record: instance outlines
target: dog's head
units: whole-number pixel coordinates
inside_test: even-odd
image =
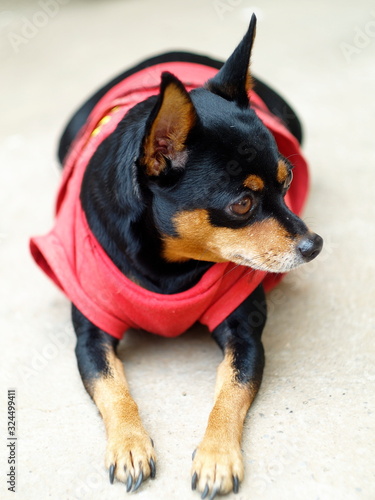
[[[191,259],[213,262],[231,261],[257,269],[274,272],[284,272],[311,260],[318,255],[322,247],[322,238],[308,230],[303,221],[286,206],[284,197],[292,181],[292,167],[288,160],[280,155],[275,140],[250,107],[248,97],[252,82],[249,70],[250,55],[255,33],[256,20],[253,15],[247,34],[215,77],[207,82],[205,86],[188,93],[181,82],[171,74],[163,74],[159,97],[148,120],[138,163],[145,175],[152,198],[153,218],[163,241],[163,257],[170,262],[181,262]]]

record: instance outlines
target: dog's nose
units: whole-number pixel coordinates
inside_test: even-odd
[[[323,244],[323,239],[319,235],[311,232],[308,236],[303,237],[300,241],[298,245],[298,250],[301,254],[305,262],[308,262],[314,259],[320,252],[322,248]]]

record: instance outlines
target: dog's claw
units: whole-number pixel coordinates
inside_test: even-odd
[[[238,493],[239,489],[239,478],[236,476],[234,476],[233,479],[233,491],[236,495]]]
[[[151,479],[154,479],[156,475],[156,466],[154,461],[152,457],[149,462],[150,469],[151,471],[150,475]]]
[[[132,475],[129,475],[127,480],[126,487],[127,485],[126,491],[129,492],[130,492],[131,489],[133,484],[133,479]]]
[[[196,472],[195,471],[192,477],[192,483],[191,481],[192,490],[195,490],[197,485],[197,481],[198,477]]]
[[[192,460],[194,460],[197,450],[198,449],[195,449],[192,454]]]
[[[206,484],[205,488],[201,496],[201,499],[203,500],[207,497],[209,490],[209,486]]]
[[[155,448],[153,439],[151,438],[150,438],[152,446],[154,447],[152,448]]]
[[[115,465],[113,464],[111,464],[109,470],[109,480],[112,485],[114,481],[115,468]]]
[[[210,498],[209,496],[209,500],[214,500],[215,496],[216,496],[220,489],[220,487],[215,487],[212,492]]]
[[[143,471],[141,470],[136,482],[134,485],[133,490],[133,492],[137,491],[141,484],[143,480]]]

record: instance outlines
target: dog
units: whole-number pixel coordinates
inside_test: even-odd
[[[306,163],[300,151],[301,126],[291,107],[273,90],[251,75],[249,67],[257,20],[253,14],[247,33],[225,63],[195,54],[176,52],[154,57],[127,71],[104,87],[83,105],[70,121],[60,141],[59,158],[64,166],[61,186],[57,198],[55,227],[45,236],[32,238],[29,246],[38,265],[72,301],[72,319],[77,338],[76,353],[79,371],[85,388],[97,406],[104,421],[107,437],[106,465],[111,484],[115,479],[125,483],[127,491],[136,491],[147,478],[155,478],[156,458],[154,445],[141,421],[136,404],[131,395],[116,348],[121,337],[128,328],[138,328],[169,337],[178,335],[198,321],[207,326],[223,352],[223,360],[218,369],[214,404],[203,439],[194,452],[191,476],[193,490],[198,490],[203,498],[238,491],[245,474],[240,446],[245,417],[260,387],[265,360],[261,337],[266,319],[265,293],[281,279],[282,274],[315,258],[322,249],[323,239],[309,230],[299,216],[307,193],[308,177]]]

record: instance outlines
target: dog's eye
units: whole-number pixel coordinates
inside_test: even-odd
[[[250,196],[244,196],[241,200],[237,202],[230,205],[230,209],[234,214],[239,215],[245,215],[251,210],[252,206],[252,200]]]
[[[284,183],[284,184],[283,188],[285,192],[288,190],[292,182],[293,178],[293,173],[291,170],[288,172],[288,176]]]

